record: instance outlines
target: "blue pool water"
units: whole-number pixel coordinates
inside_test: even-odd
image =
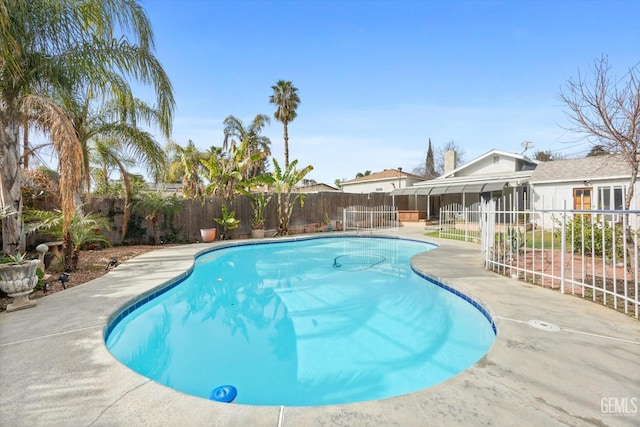
[[[113,355],[138,373],[182,392],[206,398],[219,386],[232,385],[238,390],[234,403],[258,405],[314,406],[379,399],[413,392],[446,380],[474,364],[488,351],[495,337],[491,324],[479,309],[459,296],[417,275],[409,266],[412,255],[435,248],[428,243],[396,239],[363,237],[332,237],[238,246],[215,250],[196,258],[194,271],[177,285],[127,314],[117,318],[107,329],[106,344]]]

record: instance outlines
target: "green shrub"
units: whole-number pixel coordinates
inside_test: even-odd
[[[593,252],[596,257],[604,258],[611,261],[614,257],[614,238],[615,240],[615,257],[620,260],[623,256],[624,246],[622,230],[612,225],[607,221],[603,221],[601,216],[599,215],[592,219],[592,215],[586,214],[576,214],[572,220],[567,221],[566,240],[567,245],[572,245],[573,253],[582,253],[583,247],[585,255],[589,255]]]

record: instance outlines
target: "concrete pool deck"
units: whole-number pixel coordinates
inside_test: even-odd
[[[557,425],[636,426],[640,424],[640,321],[591,302],[500,276],[483,269],[477,245],[425,237],[421,227],[404,227],[389,235],[432,241],[440,245],[438,249],[417,255],[412,262],[416,269],[475,298],[489,309],[497,325],[498,335],[492,348],[477,364],[447,381],[415,393],[383,400],[322,407],[261,407],[218,403],[180,393],[140,376],[118,362],[104,346],[103,333],[108,317],[130,299],[188,270],[195,254],[216,244],[196,244],[171,247],[148,253],[128,261],[99,279],[40,299],[36,308],[0,314],[0,424],[8,426],[175,426],[346,426]],[[562,328],[556,332],[530,327],[529,320],[538,320]]]

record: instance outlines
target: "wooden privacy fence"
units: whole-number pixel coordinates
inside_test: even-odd
[[[226,202],[229,209],[235,211],[235,217],[240,220],[239,227],[229,233],[234,238],[244,238],[250,236],[251,232],[250,226],[253,213],[250,199],[244,196],[237,196],[231,205],[220,197],[207,198],[204,202],[196,200],[183,200],[180,209],[173,217],[160,216],[161,240],[166,243],[183,243],[200,241],[200,229],[218,227],[218,236],[222,231],[213,218],[221,217],[221,207]],[[320,224],[328,217],[329,220],[339,222],[343,220],[343,209],[348,206],[358,205],[370,208],[377,206],[391,204],[392,197],[383,193],[357,194],[338,192],[305,193],[304,207],[297,202],[290,221],[290,230],[294,233],[312,229]],[[152,235],[148,221],[142,215],[132,213],[129,223],[127,236],[123,242],[121,238],[122,220],[124,209],[124,199],[90,198],[84,204],[84,212],[93,212],[107,216],[110,220],[111,229],[105,232],[107,238],[117,245],[123,244],[148,244],[152,242]],[[278,229],[277,196],[274,195],[267,207],[265,214],[265,225],[267,232],[274,232]],[[28,245],[33,246],[52,239],[48,236],[41,234],[28,235]],[[48,210],[46,206],[42,210]]]

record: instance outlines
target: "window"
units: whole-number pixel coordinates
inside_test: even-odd
[[[599,189],[599,193],[598,208],[602,210],[622,210],[624,201],[624,187],[603,187]],[[619,219],[617,215],[605,215],[605,219],[609,221],[618,221]],[[613,199],[611,195],[613,191]]]
[[[591,204],[592,188],[573,188],[574,210],[591,210]]]

